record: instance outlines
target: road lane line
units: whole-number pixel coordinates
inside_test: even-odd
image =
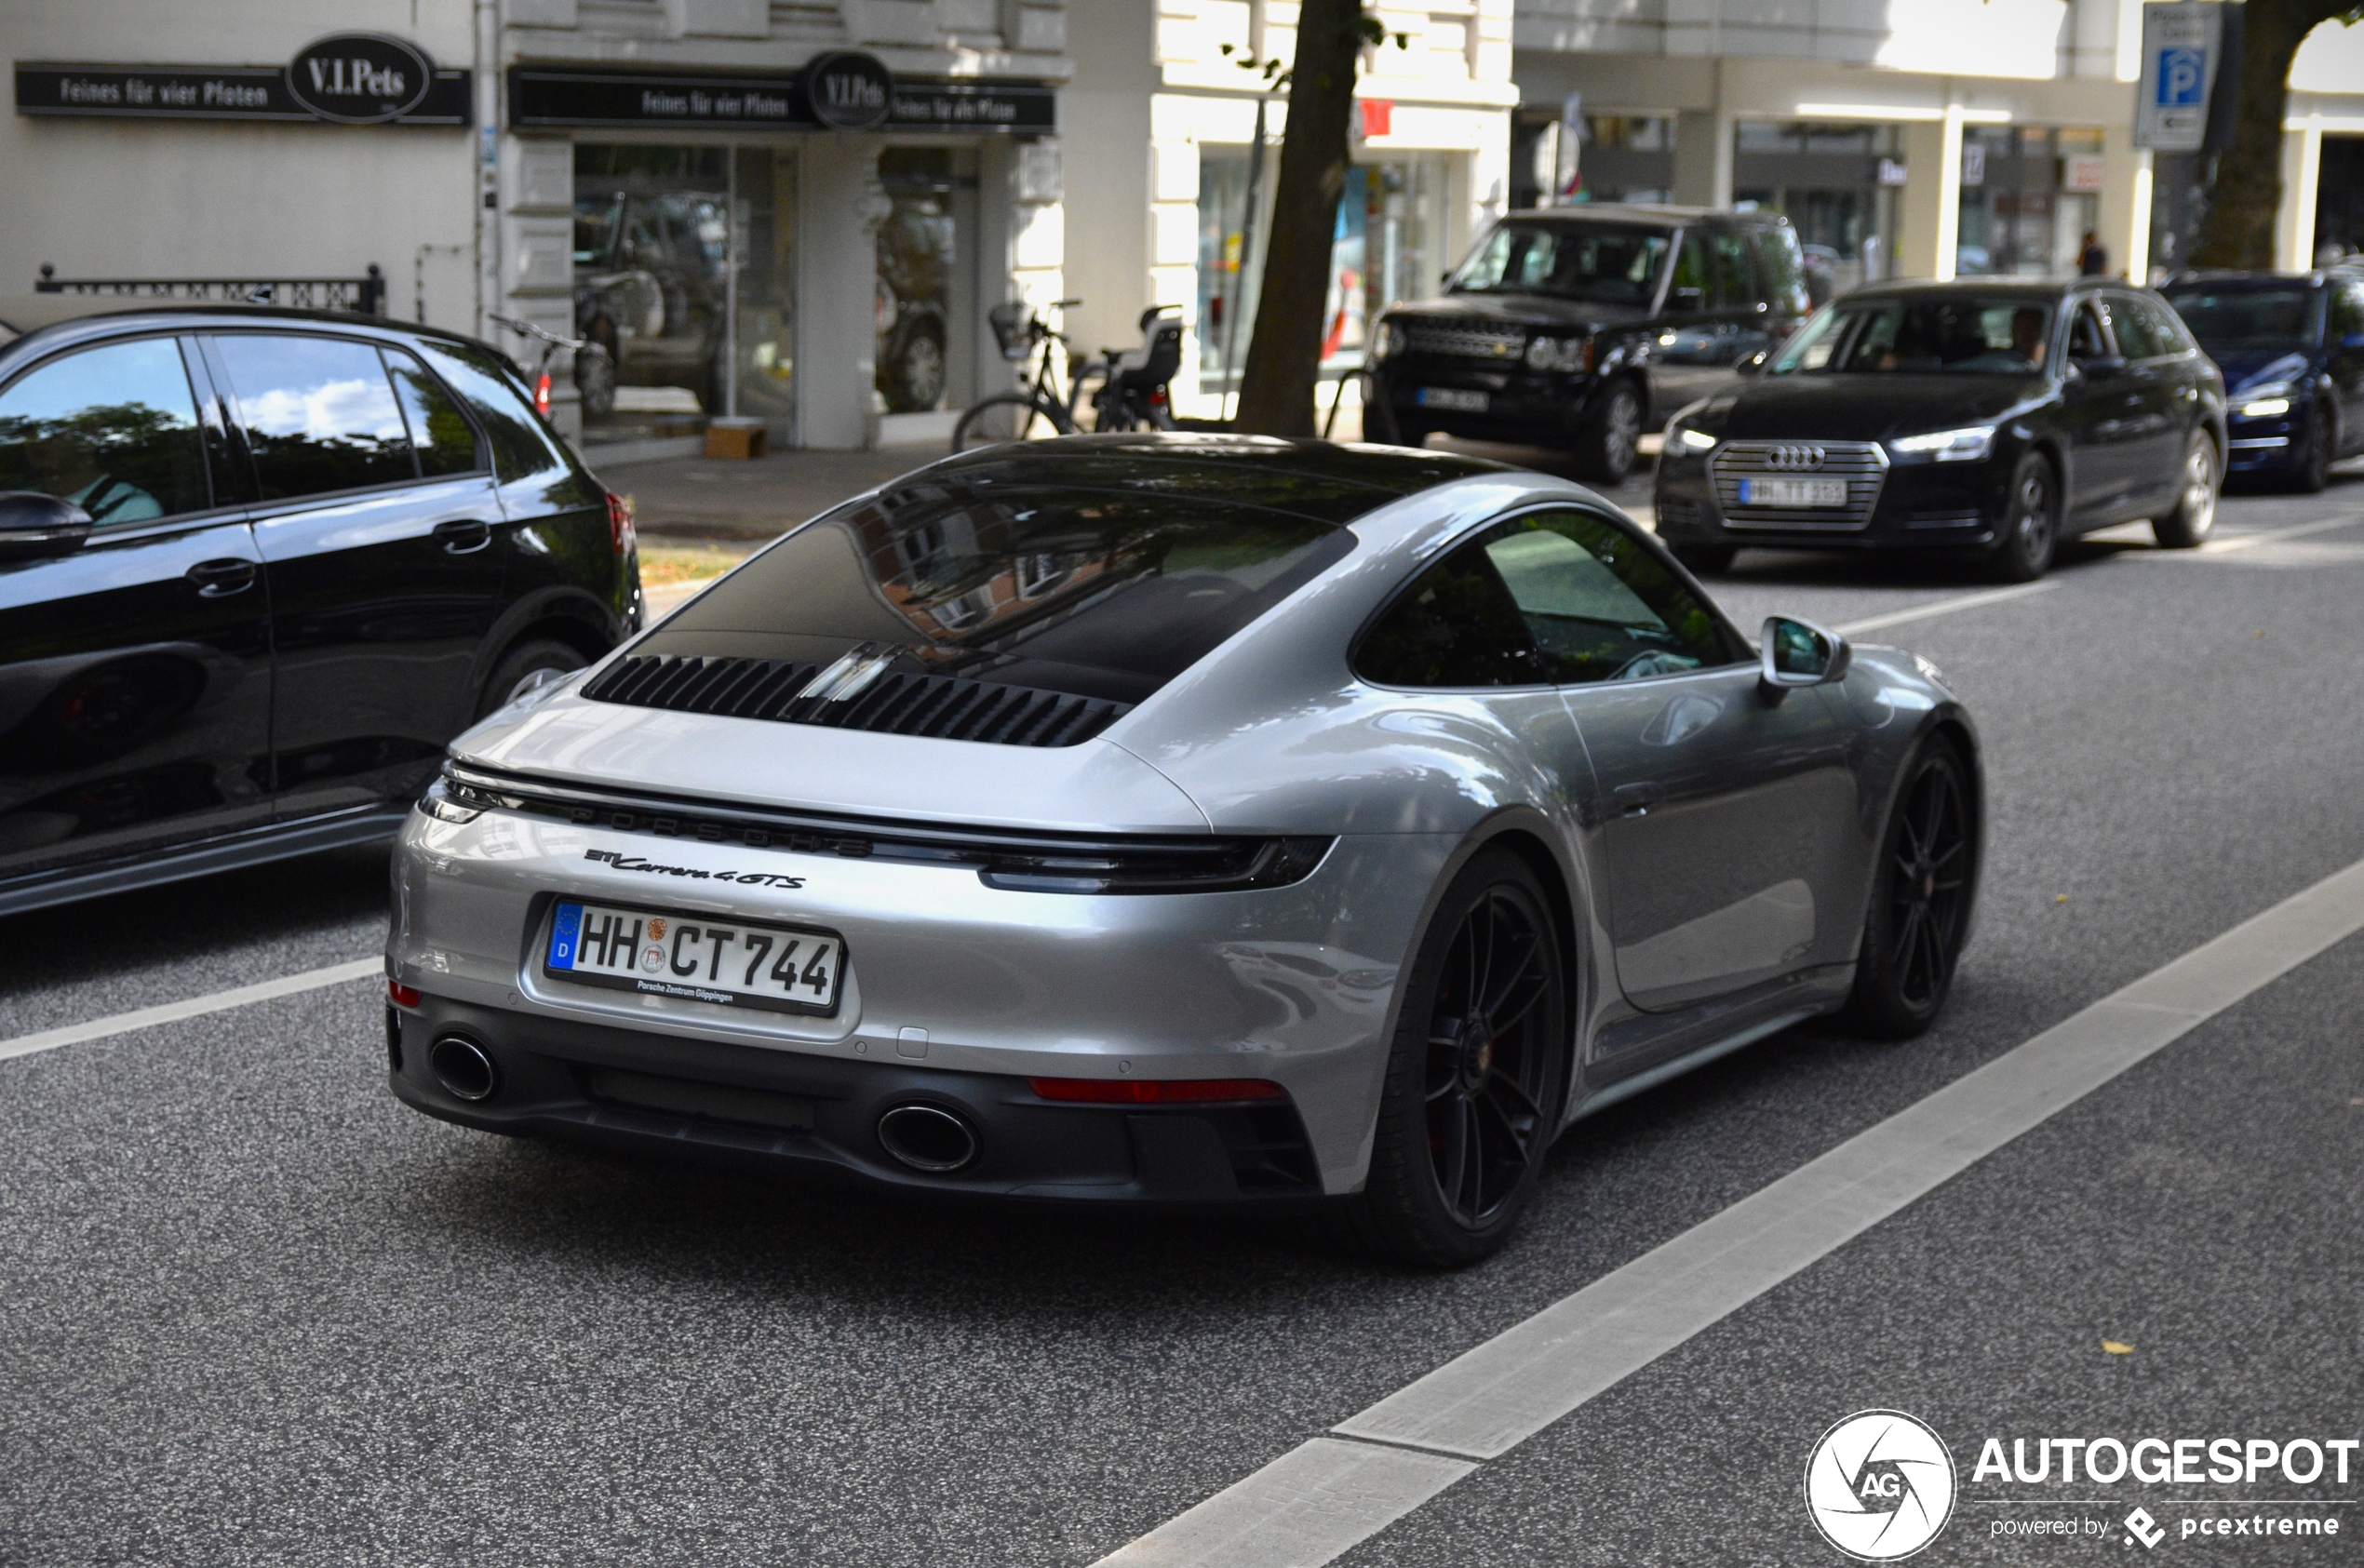
[[[1165,1568],[1177,1563],[1198,1568],[1316,1568],[1478,1468],[1474,1463],[1403,1449],[1325,1439],[1313,1439],[1101,1561],[1095,1568]]]
[[[2198,546],[2197,554],[2205,556],[2231,553],[2261,544],[2299,538],[2336,529],[2364,524],[2364,515],[2319,519],[2313,522],[2254,533],[2228,536],[2211,540]],[[2192,552],[2160,552],[2160,559],[2188,556]]]
[[[15,1058],[377,975],[383,977],[383,957],[372,957],[168,1003],[123,1012],[0,1041],[0,1061]]]
[[[1493,1460],[2268,984],[2364,928],[2364,862],[2357,862],[2171,961],[1333,1427],[1333,1437],[1363,1441],[1374,1454],[1433,1454],[1438,1459]],[[1109,1568],[1211,1568],[1236,1563],[1316,1568],[1388,1524],[1450,1481],[1438,1471],[1372,1487],[1362,1516],[1350,1518],[1337,1496],[1285,1555],[1239,1556],[1229,1544],[1289,1523],[1288,1499],[1303,1492],[1307,1444],[1102,1561]]]
[[[2046,581],[1970,594],[1859,620],[1833,628],[1842,635],[1849,637],[1921,619],[1948,614],[2022,598],[2057,588],[2058,581]]]

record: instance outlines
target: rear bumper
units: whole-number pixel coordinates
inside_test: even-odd
[[[493,1132],[547,1134],[635,1152],[768,1169],[889,1189],[1065,1201],[1128,1201],[1188,1206],[1313,1198],[1321,1192],[1300,1117],[1288,1102],[1145,1108],[1052,1103],[1034,1094],[1024,1078],[930,1069],[914,1062],[835,1060],[567,1023],[427,996],[413,1009],[388,1008],[389,1089],[409,1106],[448,1121]],[[942,1173],[918,1173],[896,1161],[878,1134],[881,1117],[901,1106],[920,1106],[958,1116],[974,1134],[978,1152],[961,1170]],[[460,1100],[437,1079],[433,1045],[454,1035],[474,1043],[496,1066],[492,1093],[481,1101]]]

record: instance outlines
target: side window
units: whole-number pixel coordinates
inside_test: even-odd
[[[1545,684],[1548,678],[1526,625],[1496,569],[1483,542],[1464,545],[1420,574],[1372,625],[1354,652],[1353,665],[1360,677],[1380,685],[1415,688],[1475,688]]]
[[[2196,352],[2196,346],[2174,312],[2161,302],[2145,298],[2136,298],[2132,302],[2161,355],[2169,355]]]
[[[200,510],[210,504],[195,404],[179,344],[168,337],[95,346],[35,368],[0,395],[0,489],[38,491],[80,504],[99,525],[133,522]]]
[[[1720,310],[1744,310],[1752,307],[1761,300],[1749,237],[1739,232],[1722,232],[1710,236],[1713,283],[1709,294],[1712,307]]]
[[[2069,340],[2069,356],[2074,362],[2106,356],[2111,351],[2095,304],[2089,301],[2078,305],[2071,327]]]
[[[1713,611],[1683,586],[1654,555],[1612,524],[1583,513],[1556,511],[1519,516],[1489,531],[1483,545],[1542,655],[1549,678],[1561,685],[1643,678],[1734,663],[1742,656]]]
[[[254,464],[260,499],[275,501],[409,480],[418,475],[403,417],[374,346],[348,340],[273,334],[234,334],[212,340],[235,395],[235,405]]]
[[[566,468],[523,391],[510,382],[497,356],[473,346],[425,339],[419,345],[434,369],[471,407],[490,446],[493,468],[499,479],[504,483]]]
[[[400,350],[381,350],[406,419],[422,476],[431,477],[477,472],[486,466],[476,432],[452,398],[415,358]]]
[[[2364,284],[2349,284],[2341,288],[2333,299],[2330,315],[2334,340],[2364,332]]]
[[[2130,361],[2155,358],[2172,350],[2157,342],[2140,308],[2140,302],[2125,296],[2111,296],[2107,302],[2109,322],[2122,355]]]
[[[1803,316],[1813,307],[1806,281],[1803,252],[1794,231],[1785,226],[1754,231],[1760,274],[1765,288],[1765,297],[1776,313]]]
[[[1669,311],[1698,310],[1705,307],[1710,279],[1710,266],[1706,243],[1698,235],[1686,235],[1676,256],[1666,307]]]

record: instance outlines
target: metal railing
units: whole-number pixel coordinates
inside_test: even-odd
[[[380,266],[372,262],[361,278],[76,279],[56,277],[54,266],[44,263],[34,288],[37,293],[108,296],[203,302],[257,302],[294,308],[348,311],[382,316],[386,309],[386,284]]]

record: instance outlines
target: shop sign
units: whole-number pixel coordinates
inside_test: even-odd
[[[2069,154],[2062,159],[2062,188],[2071,192],[2100,192],[2105,188],[2106,159],[2101,154]]]
[[[1875,184],[1886,187],[1901,187],[1907,183],[1908,167],[1904,161],[1888,157],[1882,157],[1877,160],[1875,174]]]
[[[823,127],[837,129],[870,129],[887,120],[894,84],[885,65],[875,57],[854,50],[826,52],[809,62],[801,78],[813,117]]]
[[[433,68],[420,49],[398,38],[381,34],[349,34],[323,37],[299,53],[287,68],[288,89],[297,103],[320,118],[350,125],[391,122],[419,106],[433,83]]]
[[[1986,146],[1981,142],[1972,141],[1964,143],[1961,153],[1960,184],[1967,188],[1981,187],[1985,181]]]
[[[472,120],[471,73],[437,68],[423,51],[404,40],[379,34],[340,34],[317,40],[286,65],[122,64],[19,61],[14,65],[16,108],[20,114],[42,116],[199,119],[465,127]]]
[[[838,50],[792,76],[764,76],[715,73],[650,73],[601,67],[517,66],[509,74],[509,123],[514,127],[977,130],[1041,133],[1056,129],[1055,89],[1048,84],[952,81],[894,76],[868,56]]]

